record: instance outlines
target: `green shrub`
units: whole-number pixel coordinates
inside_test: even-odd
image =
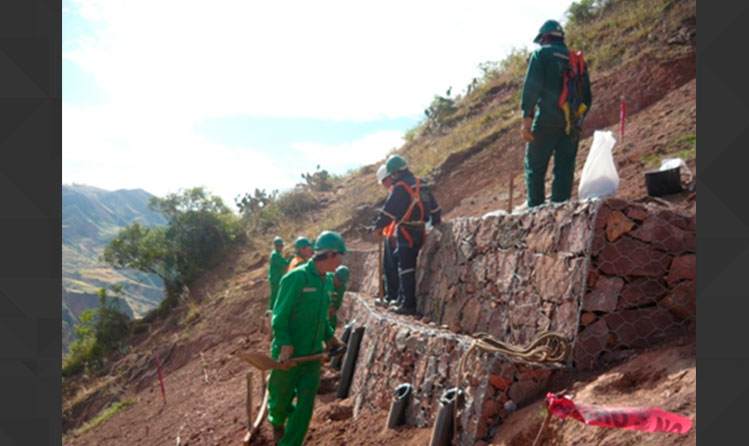
[[[318,209],[320,205],[317,199],[309,192],[297,188],[280,194],[275,203],[280,213],[284,216],[296,220],[301,219],[310,213]]]
[[[328,191],[332,189],[331,177],[327,170],[320,170],[320,165],[317,165],[317,170],[313,173],[304,173],[300,175],[306,182],[301,184],[302,187],[309,190],[320,192]]]
[[[110,299],[105,288],[98,289],[99,307],[95,309],[89,309],[83,312],[79,318],[79,323],[73,328],[77,339],[71,344],[69,353],[64,359],[62,369],[62,376],[72,376],[84,370],[98,372],[102,364],[102,360],[105,355],[119,348],[123,339],[129,334],[129,319],[121,310],[121,299],[115,297]]]
[[[256,188],[254,194],[247,193],[240,199],[235,199],[235,203],[241,214],[246,220],[258,215],[264,208],[273,203],[278,193],[276,189],[269,194],[263,189],[261,190]]]
[[[452,99],[445,97],[435,95],[433,100],[429,107],[424,112],[428,120],[427,122],[430,129],[440,129],[443,125],[449,116],[453,114],[456,110],[455,103]]]
[[[573,2],[566,12],[566,16],[570,24],[579,25],[589,23],[595,16],[596,3],[601,3],[597,0],[581,0],[578,2]]]

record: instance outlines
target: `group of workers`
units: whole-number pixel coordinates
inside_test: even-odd
[[[334,334],[337,323],[336,311],[340,308],[350,275],[349,267],[341,264],[342,258],[347,252],[343,237],[335,231],[322,231],[313,245],[306,237],[300,237],[295,241],[295,257],[284,257],[282,251],[284,244],[280,236],[274,239],[274,248],[270,256],[269,273],[270,291],[269,306],[266,314],[270,316],[273,338],[271,344],[271,357],[283,365],[298,357],[323,353],[323,345],[332,350],[342,345]],[[271,370],[268,382],[268,418],[273,428],[274,442],[282,446],[301,445],[308,428],[312,414],[321,371],[320,360],[296,363],[291,367]]]
[[[570,199],[581,123],[591,104],[590,84],[586,68],[580,54],[578,69],[569,75],[570,60],[578,57],[565,46],[563,29],[558,22],[550,20],[544,23],[534,41],[542,46],[531,54],[522,92],[522,136],[525,142],[525,169],[529,208],[545,202],[544,184],[548,161],[554,155],[554,173],[551,202],[560,202]],[[341,257],[347,253],[343,237],[335,231],[323,231],[313,243],[301,236],[294,242],[295,256],[283,257],[283,240],[276,236],[269,263],[270,298],[266,314],[271,316],[272,335],[271,356],[282,364],[297,357],[322,353],[324,343],[330,350],[342,345],[335,335],[338,310],[349,282],[350,268],[341,265]],[[377,180],[388,192],[387,199],[369,231],[381,239],[384,294],[376,303],[397,314],[417,315],[416,283],[415,278],[418,254],[426,239],[428,225],[435,227],[441,224],[441,210],[428,184],[409,170],[406,160],[394,154],[376,171]],[[312,414],[321,371],[321,361],[300,362],[286,369],[272,369],[268,384],[268,414],[276,444],[284,446],[300,446],[304,440]],[[571,110],[568,104],[563,106],[561,97],[578,97]],[[580,79],[577,87],[571,80]]]

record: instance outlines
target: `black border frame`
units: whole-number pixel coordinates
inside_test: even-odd
[[[38,0],[3,0],[0,4],[0,305],[0,445],[36,445],[61,443],[61,307],[60,300],[61,278],[61,173],[62,134],[61,71],[62,3]]]
[[[61,444],[61,383],[59,372],[61,361],[61,307],[59,303],[61,272],[61,156],[62,152],[61,53],[62,3],[38,0],[5,0],[0,5],[0,201],[0,396],[0,444],[26,445]],[[745,279],[749,256],[749,209],[744,181],[749,140],[749,90],[746,72],[740,65],[744,26],[749,20],[749,3],[723,1],[698,4],[699,17],[697,102],[702,149],[696,177],[701,200],[698,236],[700,252],[698,263],[698,394],[700,422],[696,427],[698,445],[733,444],[740,434],[749,394],[749,347],[744,329],[749,311]]]

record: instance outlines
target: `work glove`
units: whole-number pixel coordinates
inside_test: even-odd
[[[522,131],[522,136],[524,141],[528,142],[532,142],[534,139],[534,137],[531,131],[531,127],[533,118],[529,117],[525,118],[523,118]]]
[[[281,364],[285,364],[289,362],[293,353],[294,347],[293,345],[284,345],[280,347],[280,353],[278,359],[278,360]]]

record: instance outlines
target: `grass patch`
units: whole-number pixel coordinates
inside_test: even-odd
[[[686,134],[675,139],[667,145],[667,149],[671,149],[666,153],[652,153],[644,156],[639,160],[648,167],[658,167],[662,161],[662,160],[670,158],[680,158],[686,161],[696,158],[696,134]]]
[[[668,148],[676,147],[685,149],[686,151],[692,150],[696,150],[696,134],[687,134],[676,139],[669,143]]]
[[[112,404],[93,419],[80,428],[76,433],[76,435],[80,435],[84,434],[115,415],[121,411],[133,405],[135,401],[131,399],[118,402]]]
[[[682,17],[681,10],[690,9],[696,10],[696,2],[692,0],[680,2],[673,0],[650,1],[646,0],[633,0],[619,1],[612,0],[604,2],[590,12],[599,19],[590,22],[586,21],[579,23],[571,20],[565,27],[566,41],[570,48],[583,51],[586,61],[591,69],[602,72],[615,67],[630,59],[638,57],[644,47],[657,53],[670,52],[668,45],[664,45],[670,31],[679,26],[678,20]]]
[[[685,162],[695,158],[696,156],[696,147],[691,149],[686,149],[673,152],[662,154],[657,153],[651,154],[646,155],[641,158],[641,162],[647,167],[651,167],[655,168],[659,167],[662,161],[666,159],[673,158],[682,158]]]

